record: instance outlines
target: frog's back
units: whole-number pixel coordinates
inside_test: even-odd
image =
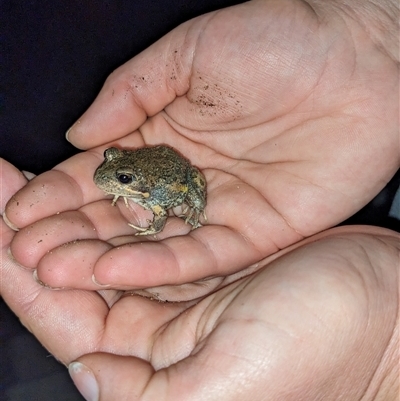
[[[176,182],[181,182],[185,180],[187,170],[190,166],[188,161],[171,148],[161,145],[162,146],[140,148],[132,152],[126,151],[126,162],[136,171],[146,176],[148,181],[155,184],[157,183],[162,185],[169,184]]]

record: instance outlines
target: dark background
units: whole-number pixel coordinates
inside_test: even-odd
[[[117,67],[137,54],[179,24],[203,13],[242,2],[225,0],[186,1],[182,0],[156,1],[146,0],[86,1],[6,1],[0,0],[1,78],[0,85],[0,156],[15,164],[18,168],[38,174],[49,169],[78,151],[64,140],[65,131],[74,123],[93,101],[107,76]],[[60,365],[20,324],[1,299],[0,302],[0,401],[50,400],[67,401],[83,400],[74,387],[64,366]],[[345,223],[350,224],[372,224],[399,230],[399,220],[387,216],[393,199],[400,182],[399,171],[385,189],[368,205]]]

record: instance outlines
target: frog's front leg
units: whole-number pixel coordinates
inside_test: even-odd
[[[115,195],[112,201],[112,206],[115,206],[118,199],[119,199],[119,195]]]
[[[130,224],[128,225],[139,231],[134,235],[149,235],[156,234],[163,230],[168,216],[166,210],[161,207],[157,205],[150,208],[154,215],[153,221],[147,220],[150,226],[146,227],[141,227]]]
[[[121,195],[115,195],[112,201],[112,206],[115,206],[117,201]],[[128,201],[128,197],[122,196],[126,207],[129,208]]]

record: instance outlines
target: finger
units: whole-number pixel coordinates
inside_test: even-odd
[[[105,285],[110,288],[127,289],[139,289],[169,284],[178,285],[211,277],[224,276],[235,272],[261,258],[262,252],[249,242],[248,238],[238,231],[226,227],[210,225],[193,230],[187,235],[178,235],[180,227],[189,229],[180,218],[170,219],[163,234],[170,237],[156,242],[152,238],[132,237],[133,231],[116,206],[112,207],[108,201],[92,203],[79,211],[64,212],[39,221],[20,230],[12,242],[11,251],[18,262],[24,266],[37,269],[38,277],[41,281],[52,287],[71,287],[91,290],[100,288],[96,284]],[[266,252],[273,252],[275,246],[265,238],[262,242]],[[83,278],[81,271],[87,272]],[[127,209],[122,205],[122,211]]]
[[[94,272],[96,282],[109,285],[114,288],[127,289],[143,288],[169,284],[176,285],[195,281],[212,276],[221,276],[240,270],[243,266],[258,260],[260,254],[255,250],[249,249],[248,244],[241,235],[223,227],[208,226],[192,231],[189,235],[169,238],[159,242],[145,242],[137,244],[129,244],[115,248],[101,256],[96,264]]]
[[[3,264],[5,268],[11,263],[8,256],[8,249],[15,233],[11,228],[15,229],[10,222],[8,222],[4,212],[7,201],[22,187],[26,184],[27,181],[23,174],[12,165],[0,157],[0,213],[2,216],[0,224],[1,224],[0,235],[0,250],[1,254],[0,259],[0,277],[1,275],[0,284],[0,293],[4,298],[5,287],[5,282],[2,274]]]
[[[0,215],[2,215],[1,222],[0,242],[1,250],[1,261],[7,262],[8,257],[7,252],[15,233],[14,231],[16,228],[12,223],[8,221],[7,217],[4,212],[5,210],[6,204],[15,193],[26,184],[27,180],[23,174],[11,164],[0,157]],[[0,292],[1,294],[1,287]]]
[[[5,208],[6,204],[13,195],[27,183],[27,179],[25,177],[22,172],[17,169],[11,164],[4,159],[0,158],[0,177],[1,181],[0,196],[0,214],[3,215]]]
[[[259,274],[245,279],[213,295],[214,299],[201,302],[167,326],[157,340],[163,337],[173,342],[176,335],[175,345],[152,346],[151,364],[131,356],[118,356],[98,353],[83,356],[77,360],[85,365],[70,365],[70,372],[79,389],[88,397],[90,389],[97,391],[100,400],[127,399],[166,400],[241,399],[263,400],[267,392],[271,399],[319,399],[328,392],[334,400],[344,393],[351,394],[349,399],[360,398],[371,379],[370,373],[379,370],[377,382],[392,372],[396,362],[391,356],[398,347],[397,324],[397,281],[391,278],[398,275],[398,235],[386,231],[374,230],[381,238],[357,232],[354,228],[339,228],[334,235],[326,234],[298,249],[276,260]],[[203,310],[197,315],[198,327],[193,331],[186,318],[197,309]],[[165,365],[166,354],[181,356]],[[195,337],[190,345],[181,343],[186,335]],[[181,331],[189,326],[183,337]],[[390,377],[395,380],[396,371]]]
[[[66,212],[59,215],[55,215],[23,229],[18,232],[13,241],[11,247],[11,252],[17,261],[25,267],[35,268],[40,259],[50,250],[62,244],[81,238],[97,238],[97,234],[89,219],[81,213],[77,212]],[[56,220],[55,224],[52,223]]]
[[[51,170],[36,177],[32,180],[15,195],[6,206],[6,212],[9,219],[14,225],[20,228],[25,226],[41,218],[48,216],[67,210],[72,210],[77,209],[84,204],[101,197],[102,192],[93,184],[93,172],[100,163],[102,158],[99,154],[93,153],[77,154],[58,166],[58,169]]]
[[[13,196],[6,206],[6,213],[9,220],[15,227],[22,228],[36,221],[44,218],[64,211],[77,209],[83,205],[105,197],[104,192],[97,188],[93,180],[93,176],[96,169],[104,159],[103,155],[105,147],[94,149],[89,152],[84,152],[76,155],[59,164],[55,168],[36,177]],[[122,147],[132,147],[143,146],[143,142],[138,135],[134,134],[120,141],[118,145]]]
[[[13,241],[11,250],[19,263],[27,267],[37,269],[37,278],[44,284],[53,288],[70,288],[90,290],[98,290],[104,288],[113,288],[121,290],[131,290],[170,285],[176,286],[200,280],[203,282],[194,285],[198,291],[190,291],[190,299],[196,298],[210,291],[211,283],[203,279],[224,276],[237,271],[250,262],[258,260],[259,256],[258,252],[249,252],[247,242],[239,235],[226,228],[204,227],[186,236],[173,237],[159,242],[133,242],[128,238],[129,243],[115,247],[104,241],[93,239],[72,240],[66,243],[61,242],[65,236],[52,236],[41,243],[32,242],[32,248],[26,246],[24,238],[25,229],[21,231],[21,235]],[[45,250],[49,243],[56,245],[49,251]],[[163,289],[160,289],[158,298],[163,299]],[[72,222],[66,221],[67,227]],[[40,235],[34,238],[44,238]],[[219,278],[214,284],[219,283]]]
[[[193,34],[189,29],[193,22],[188,22],[175,29],[137,56],[113,72],[106,81],[101,91],[91,106],[67,133],[68,140],[77,147],[83,149],[91,148],[122,137],[138,128],[145,120],[163,109],[178,96],[182,95],[188,90],[193,50],[198,34]]]
[[[96,292],[76,291],[53,291],[43,287],[34,281],[31,271],[21,268],[3,252],[1,268],[1,294],[4,300],[10,308],[19,318],[22,324],[37,337],[44,347],[61,361],[65,363],[77,356],[96,348],[104,327],[105,318],[108,312],[107,304]]]
[[[10,256],[7,251],[14,233],[2,220],[0,238],[2,251],[0,269],[0,292],[3,299],[28,329],[35,334],[45,347],[62,361],[70,361],[73,355],[80,355],[96,346],[97,336],[92,334],[103,331],[104,317],[108,309],[104,301],[95,293],[80,292],[82,293],[53,292],[44,288],[33,280],[31,271],[21,268]],[[0,180],[1,184],[0,199],[0,207],[3,212],[6,203],[27,181],[23,174],[4,159],[0,159]],[[85,332],[89,341],[83,342],[81,336],[76,334]],[[83,319],[78,319],[78,313]],[[63,345],[59,347],[59,340]],[[74,314],[74,310],[79,312]]]
[[[147,383],[154,371],[149,363],[137,358],[102,353],[84,355],[69,365],[69,372],[74,383],[84,398],[89,401],[109,401],[117,399],[121,401],[135,399],[139,399],[143,393]]]
[[[172,284],[178,285],[212,277],[219,277],[232,274],[273,253],[299,238],[298,234],[289,229],[284,220],[251,188],[232,190],[237,185],[221,185],[221,177],[215,180],[216,189],[214,194],[214,181],[210,181],[209,205],[207,205],[208,223],[204,226],[192,231],[185,236],[177,235],[173,232],[166,232],[170,237],[158,242],[151,241],[128,244],[115,248],[103,255],[96,264],[94,274],[97,282],[109,285],[113,288],[130,289]],[[240,197],[241,190],[245,190],[251,195],[252,201],[250,210],[246,210],[248,199]],[[270,236],[265,226],[276,232],[274,237]],[[243,216],[238,215],[238,210],[243,210]]]
[[[244,210],[247,206],[247,201],[239,196],[231,195],[232,185],[227,185],[226,190],[218,188],[218,201],[213,202],[212,182],[209,208],[210,222],[215,221],[218,225],[208,225],[192,231],[187,236],[188,228],[180,218],[169,219],[166,227],[163,232],[157,235],[157,242],[152,238],[132,237],[133,231],[126,222],[138,220],[135,216],[127,214],[125,219],[120,212],[128,213],[129,209],[121,202],[119,207],[112,207],[109,201],[96,202],[86,206],[79,212],[67,212],[52,216],[24,228],[17,234],[12,244],[12,253],[21,265],[33,268],[37,267],[38,278],[44,283],[52,287],[88,289],[111,288],[128,290],[170,285],[179,285],[200,280],[208,279],[195,285],[197,291],[191,291],[192,296],[197,297],[202,295],[202,291],[209,292],[220,280],[209,281],[213,277],[222,277],[235,273],[267,255],[272,253],[282,246],[284,239],[277,235],[271,240],[268,235],[262,236],[258,235],[264,225],[279,226],[284,223],[255,191],[247,188],[253,203],[247,221],[228,217],[237,215],[237,209]],[[156,289],[158,299],[162,299],[165,288],[161,290]],[[218,202],[224,205],[222,216],[218,209]],[[113,248],[101,242],[106,241],[117,247]],[[289,234],[282,229],[277,232]],[[81,275],[80,271],[86,271],[85,276]],[[138,215],[143,212],[139,206]],[[101,241],[87,241],[100,239]]]
[[[184,400],[203,400],[209,397],[211,393],[207,384],[208,380],[203,378],[209,373],[202,374],[189,366],[185,363],[155,372],[150,363],[139,358],[102,353],[94,353],[82,356],[69,365],[69,373],[78,389],[87,400],[109,401],[117,399],[122,401],[136,399],[175,401]],[[221,395],[226,391],[224,385],[215,399],[222,399]],[[215,387],[212,392],[216,391]]]
[[[29,268],[40,268],[39,263],[42,258],[46,256],[49,264],[60,263],[58,256],[63,254],[62,248],[65,250],[65,262],[69,263],[70,258],[72,247],[82,254],[80,249],[85,247],[84,240],[94,240],[99,239],[98,243],[103,250],[103,241],[110,241],[114,246],[130,242],[140,241],[138,237],[132,237],[133,229],[128,225],[127,220],[135,223],[140,222],[140,212],[138,217],[133,209],[128,208],[122,203],[115,207],[107,200],[91,203],[77,211],[69,211],[56,214],[40,220],[21,229],[15,236],[11,245],[11,251],[15,259],[22,265]],[[88,242],[93,245],[94,241]]]
[[[127,354],[139,340],[140,344],[134,351],[142,357],[151,354],[149,338],[165,323],[181,313],[185,306],[182,304],[172,305],[167,309],[162,304],[139,297],[128,296],[120,299],[120,295],[111,290],[96,291],[51,290],[40,285],[33,280],[31,271],[21,268],[10,260],[2,258],[1,275],[2,295],[5,301],[21,321],[58,360],[64,363],[69,363],[79,356],[97,350],[106,350],[120,354]]]

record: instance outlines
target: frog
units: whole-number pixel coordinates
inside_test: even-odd
[[[132,149],[119,149],[115,147],[109,148],[104,151],[104,160],[95,171],[93,179],[96,186],[109,195],[114,195],[111,205],[115,206],[119,198],[122,197],[127,208],[130,200],[153,213],[153,220],[147,220],[148,226],[142,227],[129,223],[129,225],[137,231],[134,235],[152,235],[161,232],[166,224],[169,209],[182,205],[182,214],[178,216],[184,219],[185,223],[192,225],[191,230],[202,226],[199,220],[202,215],[206,221],[205,209],[206,205],[206,179],[202,172],[187,159],[170,146],[164,145],[157,145]]]

